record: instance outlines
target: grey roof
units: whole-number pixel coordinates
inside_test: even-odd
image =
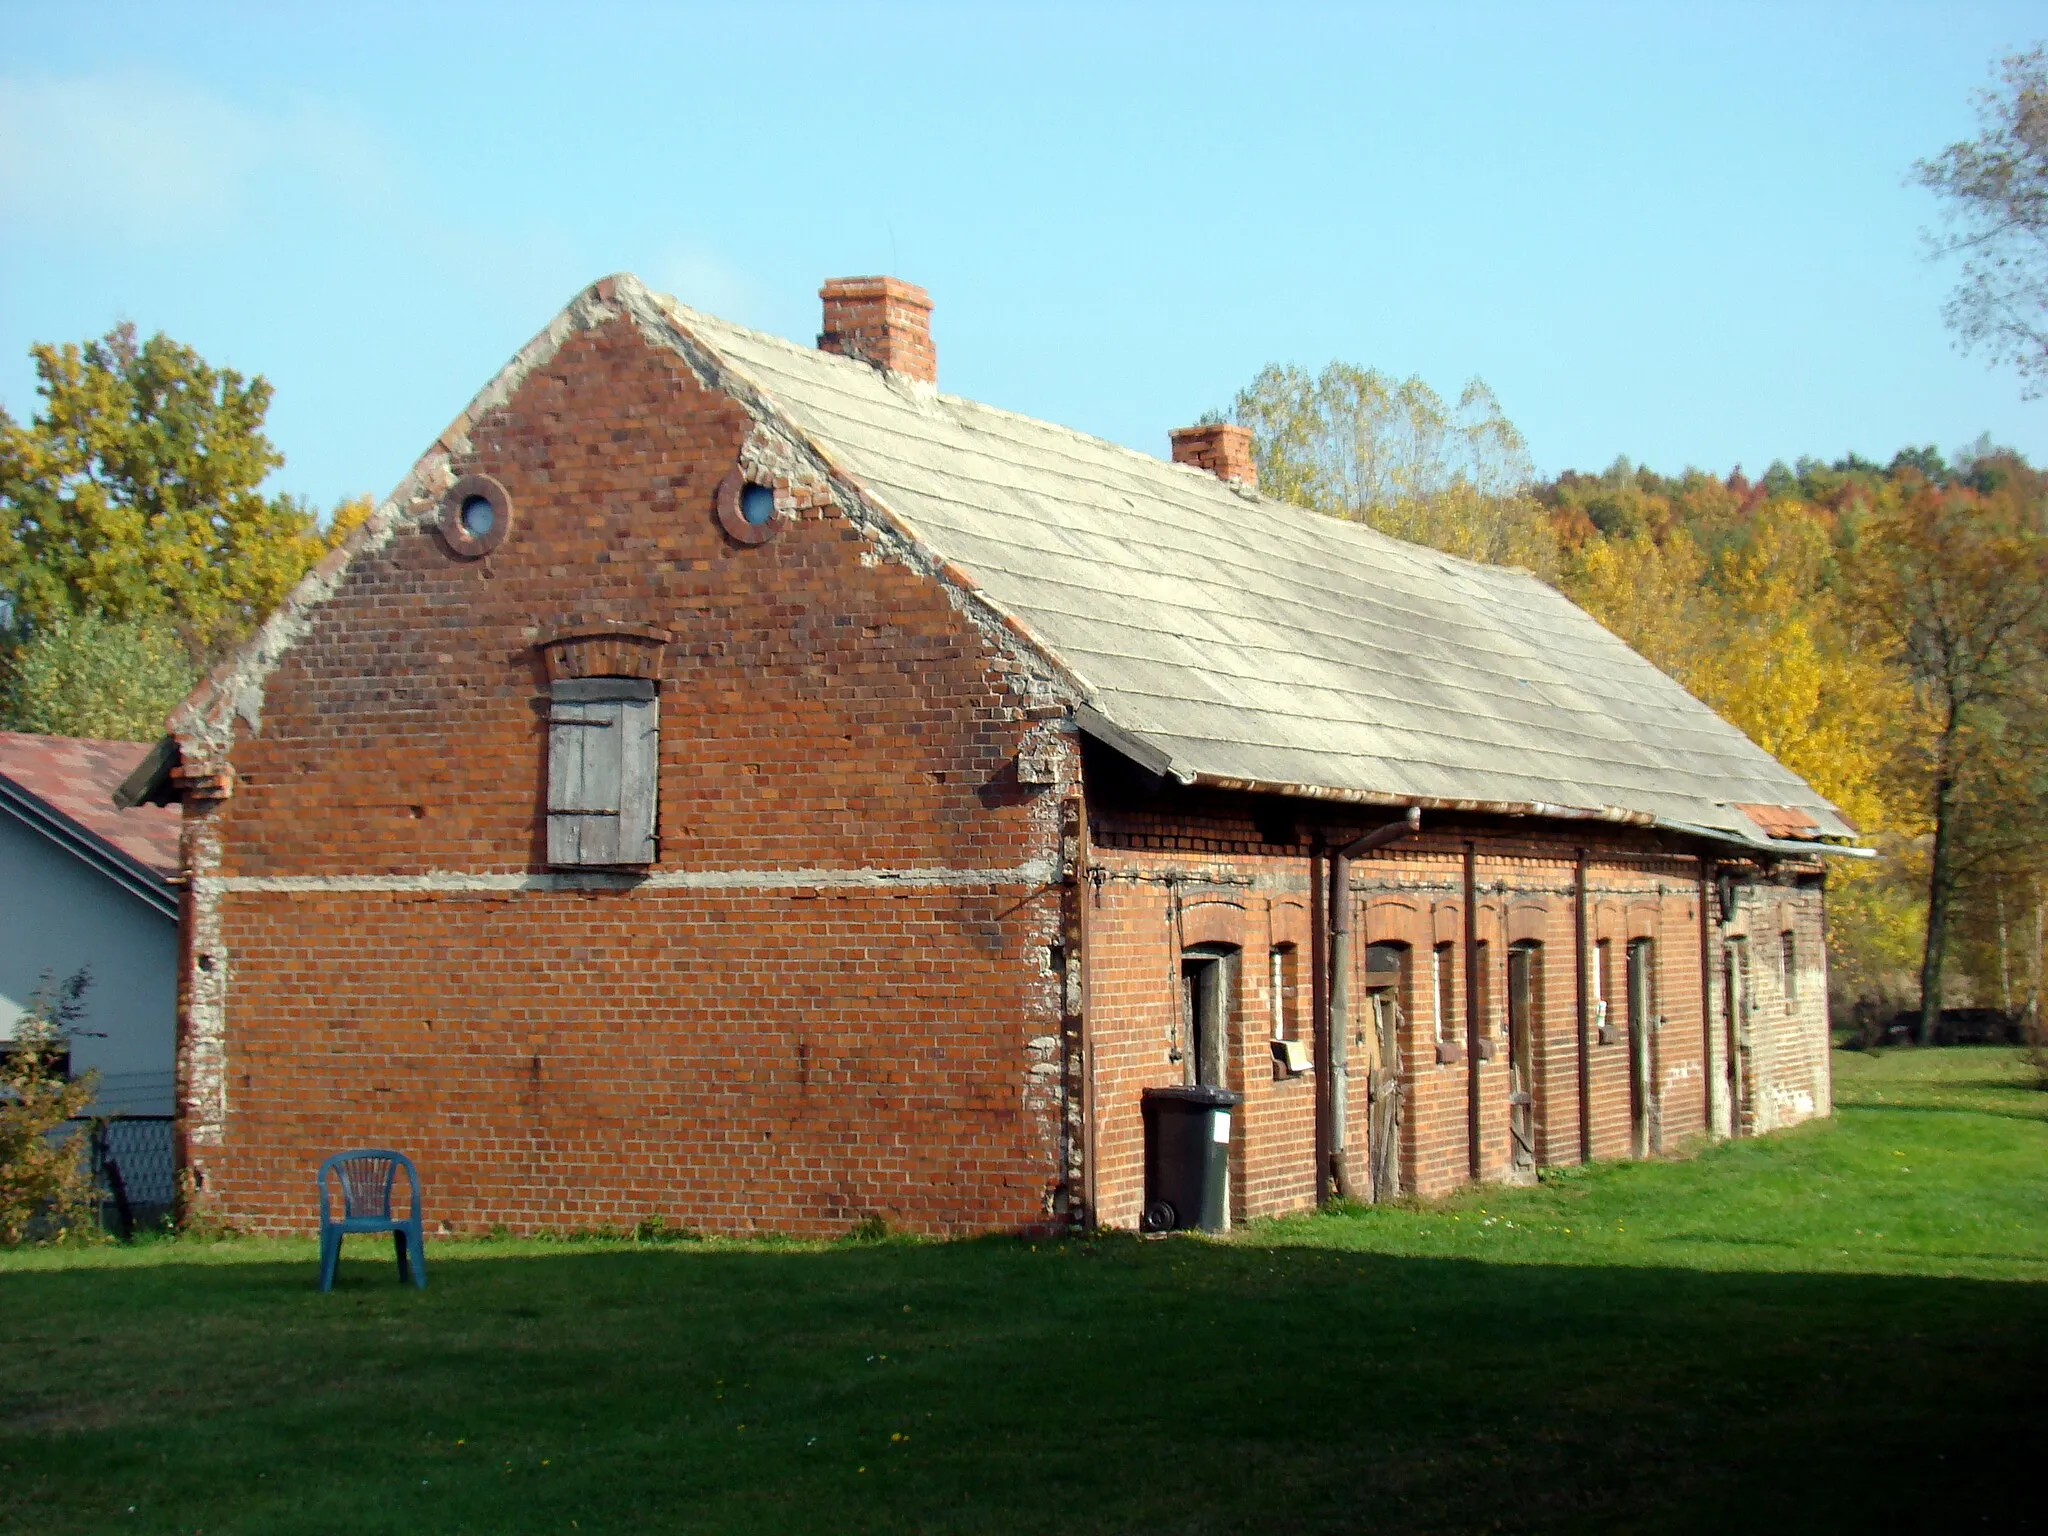
[[[958,566],[1090,691],[1092,705],[1111,726],[1166,756],[1181,780],[1263,786],[1368,801],[1520,806],[1534,813],[1648,821],[1759,842],[1759,830],[1734,806],[1751,802],[1802,808],[1830,838],[1854,833],[1813,789],[1548,585],[1526,572],[1469,562],[1226,484],[1208,473],[931,389],[859,362],[757,333],[657,297],[681,329],[718,355],[941,557]]]

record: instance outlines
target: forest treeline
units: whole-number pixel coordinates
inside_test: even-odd
[[[1984,441],[1950,457],[1930,447],[1905,449],[1883,464],[1858,457],[1773,464],[1760,475],[1664,474],[1620,459],[1604,471],[1534,477],[1522,438],[1480,382],[1449,402],[1423,383],[1336,363],[1320,374],[1269,366],[1237,398],[1229,415],[1251,429],[1264,490],[1461,556],[1527,567],[1551,582],[1833,801],[1883,855],[1871,863],[1831,860],[1829,900],[1834,999],[1841,1013],[1875,1015],[1969,1003],[2017,1009],[2039,997],[2048,841],[2048,477],[2019,454]]]

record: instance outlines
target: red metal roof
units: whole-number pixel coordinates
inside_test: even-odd
[[[1734,808],[1744,813],[1766,836],[1783,839],[1813,840],[1820,833],[1820,827],[1812,816],[1800,808],[1787,805],[1736,803]]]
[[[0,774],[62,815],[144,865],[166,876],[177,873],[180,812],[176,806],[117,810],[111,800],[115,790],[151,749],[151,744],[0,731]]]

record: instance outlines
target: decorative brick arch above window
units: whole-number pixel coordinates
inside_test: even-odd
[[[539,643],[548,683],[600,677],[636,678],[658,683],[661,679],[666,648],[674,636],[659,627],[614,623],[600,623],[565,628]]]
[[[1430,949],[1434,941],[1434,927],[1414,901],[1397,896],[1379,895],[1368,900],[1365,907],[1363,933],[1368,943],[1397,943],[1421,950]]]

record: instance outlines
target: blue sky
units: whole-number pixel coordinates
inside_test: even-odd
[[[1490,382],[1545,473],[1629,457],[1669,470],[1968,442],[1982,432],[2048,461],[2048,406],[1951,344],[1939,315],[1952,275],[1922,254],[1934,204],[1904,181],[1912,161],[1974,131],[1971,99],[1998,57],[2048,34],[2039,6],[1846,4],[938,7],[881,6],[130,6],[0,3],[0,399],[19,420],[35,409],[29,342],[94,336],[125,317],[276,385],[271,431],[289,460],[273,484],[321,501],[388,489],[480,385],[585,281],[624,268],[700,307],[794,338],[814,338],[821,279],[887,270],[931,289],[942,387],[1152,451],[1271,361],[1353,360],[1454,390],[1473,374]]]

